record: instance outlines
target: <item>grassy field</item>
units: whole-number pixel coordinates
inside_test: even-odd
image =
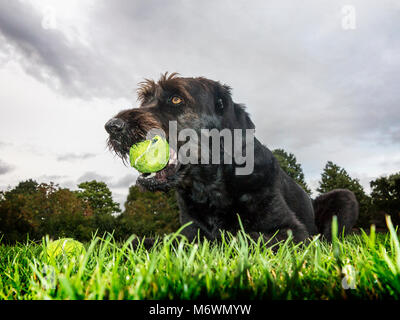
[[[199,244],[189,243],[176,234],[159,239],[158,245],[150,252],[140,248],[133,250],[129,242],[116,243],[111,235],[100,238],[96,237],[90,242],[85,244],[87,254],[75,257],[62,256],[57,259],[50,258],[43,254],[46,243],[45,238],[42,244],[27,243],[14,246],[0,246],[0,299],[154,299],[197,299],[201,298],[230,299],[398,299],[400,295],[400,250],[398,237],[390,224],[390,233],[377,235],[372,227],[370,234],[353,235],[339,239],[334,236],[333,243],[327,243],[317,238],[307,245],[296,245],[289,240],[280,245],[275,252],[261,241],[253,242],[240,232],[235,238],[226,234],[221,244],[206,242]],[[181,239],[178,246],[170,245],[174,238]]]

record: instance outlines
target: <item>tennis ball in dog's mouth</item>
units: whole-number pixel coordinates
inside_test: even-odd
[[[169,145],[167,141],[163,138],[159,136],[155,136],[153,139],[140,142],[132,146],[130,150],[130,165],[142,173],[153,173],[162,170],[168,163],[170,155],[169,150]]]
[[[50,241],[47,245],[46,250],[47,255],[50,257],[55,258],[59,256],[63,256],[65,255],[69,257],[76,256],[87,253],[82,243],[71,238],[63,238],[54,241]]]

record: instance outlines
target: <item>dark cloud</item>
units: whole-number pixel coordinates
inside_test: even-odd
[[[84,160],[92,158],[96,156],[96,154],[88,153],[78,154],[70,153],[66,153],[68,154],[59,155],[57,158],[58,161],[65,161],[70,162],[68,161]]]
[[[11,165],[6,163],[2,160],[0,158],[0,175],[4,175],[9,173],[14,170],[14,166]]]
[[[10,52],[10,46],[16,50],[12,51],[15,57],[20,54],[19,60],[25,71],[55,88],[61,87],[62,91],[69,95],[87,98],[95,96],[113,96],[117,91],[124,92],[125,83],[121,82],[111,61],[93,46],[88,47],[79,42],[71,42],[64,33],[57,29],[46,29],[42,28],[43,15],[38,12],[28,3],[19,1],[1,1],[0,6],[0,32],[6,40],[1,39],[0,46],[5,51]]]

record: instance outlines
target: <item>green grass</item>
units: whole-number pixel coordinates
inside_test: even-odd
[[[14,246],[0,246],[0,299],[197,299],[202,298],[233,299],[398,299],[400,295],[400,250],[398,238],[393,227],[389,223],[390,233],[377,235],[372,227],[370,234],[353,235],[340,239],[334,238],[331,244],[316,238],[306,245],[294,244],[290,239],[279,246],[275,252],[261,241],[254,242],[241,233],[234,237],[225,233],[222,243],[214,244],[206,241],[199,244],[189,243],[177,233],[160,239],[157,246],[149,252],[140,247],[134,251],[130,244],[131,239],[124,243],[117,243],[110,234],[102,238],[96,237],[85,245],[87,254],[74,258],[63,257],[53,260],[42,254],[46,241],[41,244],[27,243]],[[174,238],[180,239],[178,247],[170,245]]]

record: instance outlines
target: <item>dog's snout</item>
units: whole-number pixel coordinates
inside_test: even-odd
[[[114,134],[122,132],[126,126],[125,121],[119,118],[112,118],[112,119],[108,121],[105,125],[105,127],[106,131],[110,134]]]

